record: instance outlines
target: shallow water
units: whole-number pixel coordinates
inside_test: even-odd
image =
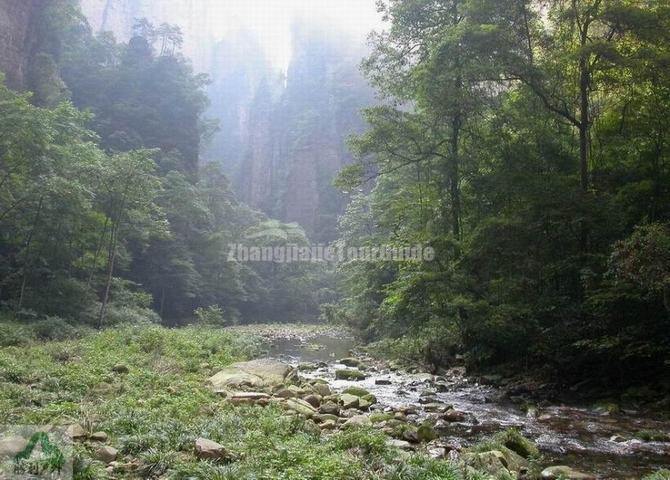
[[[661,468],[670,468],[670,442],[644,442],[636,440],[617,442],[611,439],[616,435],[629,439],[642,430],[670,433],[670,423],[631,413],[604,415],[591,409],[574,406],[557,405],[539,409],[534,415],[529,415],[507,400],[494,387],[479,385],[457,373],[444,377],[391,371],[382,363],[367,369],[368,379],[358,382],[335,380],[334,375],[336,368],[346,368],[336,361],[349,355],[355,344],[354,339],[346,335],[331,332],[325,335],[289,336],[271,339],[269,355],[296,365],[302,362],[325,362],[318,370],[301,375],[326,379],[337,392],[353,385],[360,386],[374,394],[379,402],[376,408],[411,406],[417,412],[409,417],[418,420],[429,415],[420,402],[421,394],[427,391],[435,392],[435,401],[453,406],[456,410],[469,414],[466,421],[447,424],[445,429],[440,431],[442,439],[468,446],[493,433],[513,427],[519,428],[526,436],[533,439],[544,453],[546,465],[564,464],[604,479],[621,479],[640,478]],[[388,379],[391,385],[376,385],[376,379]]]

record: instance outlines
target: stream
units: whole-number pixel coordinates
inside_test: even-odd
[[[386,363],[365,358],[367,379],[360,381],[335,380],[335,370],[346,367],[338,363],[339,358],[350,357],[357,344],[354,339],[336,330],[323,333],[273,335],[269,337],[269,356],[283,360],[296,366],[302,365],[301,375],[308,378],[324,378],[336,392],[351,386],[362,387],[375,395],[379,401],[374,410],[407,409],[409,418],[418,422],[431,414],[426,411],[437,404],[453,405],[454,409],[465,414],[465,418],[460,421],[435,426],[444,445],[467,447],[494,433],[515,427],[536,443],[544,455],[543,465],[567,465],[604,479],[623,479],[638,478],[662,468],[670,468],[670,443],[632,439],[639,431],[670,432],[670,423],[630,412],[607,415],[588,407],[557,405],[540,408],[532,414],[528,414],[510,401],[495,387],[480,385],[465,376],[463,370],[453,369],[446,375],[437,377],[426,373],[415,374],[391,370]],[[312,371],[304,371],[305,362],[311,363]]]

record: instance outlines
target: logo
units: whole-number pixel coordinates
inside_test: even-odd
[[[6,426],[0,429],[0,480],[9,480],[64,480],[73,478],[71,441],[65,433],[65,429],[58,427],[21,425]]]

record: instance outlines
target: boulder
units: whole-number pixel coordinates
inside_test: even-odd
[[[435,431],[431,425],[427,423],[424,423],[418,427],[417,431],[418,439],[422,442],[429,442],[436,439],[438,436]]]
[[[324,403],[319,407],[319,412],[323,414],[339,415],[340,411],[340,407],[335,403],[331,401]]]
[[[313,389],[315,393],[324,397],[328,396],[332,394],[332,392],[328,384],[327,384],[318,383],[313,385]]]
[[[392,448],[397,448],[403,450],[411,450],[413,449],[412,445],[408,442],[403,440],[395,439],[389,439],[386,443],[386,445]]]
[[[85,439],[88,435],[84,428],[79,424],[71,424],[66,430],[66,436],[75,441],[81,440]]]
[[[479,471],[496,477],[505,475],[510,476],[510,472],[507,468],[507,461],[504,454],[500,451],[496,450],[478,453],[471,453],[463,456],[463,460],[465,464]]]
[[[360,427],[368,426],[372,426],[372,423],[370,419],[367,415],[357,415],[350,418],[343,424],[343,428]]]
[[[338,369],[335,373],[335,377],[337,380],[341,380],[360,381],[365,380],[366,376],[364,373],[358,370],[348,369]]]
[[[466,417],[466,414],[462,412],[453,409],[449,409],[442,415],[442,419],[443,419],[448,422],[461,422],[465,421]]]
[[[195,449],[197,457],[204,460],[220,460],[229,458],[230,454],[225,447],[211,440],[203,438],[199,438],[195,440]]]
[[[344,394],[348,394],[353,395],[359,397],[363,397],[370,394],[367,390],[359,387],[350,387],[345,389],[342,393]]]
[[[118,451],[114,448],[110,446],[104,446],[96,450],[96,458],[101,461],[105,463],[109,463],[115,461],[118,455]]]
[[[544,469],[541,473],[541,478],[547,480],[595,480],[595,476],[577,471],[567,466],[554,466]]]
[[[388,379],[379,378],[381,379],[375,379],[375,384],[380,386],[391,385],[392,383],[392,381]]]
[[[361,368],[359,367],[363,366],[363,362],[355,358],[344,358],[340,360],[339,359],[339,363],[348,367]]]
[[[361,399],[357,396],[345,393],[345,394],[340,395],[339,400],[340,405],[345,409],[354,408],[358,408]]]
[[[220,371],[209,379],[208,381],[214,390],[238,389],[244,387],[260,388],[277,386],[286,383],[294,371],[291,366],[279,361],[271,359],[259,359],[246,362],[241,362],[233,364]]]
[[[106,432],[100,431],[91,434],[89,438],[90,440],[95,441],[101,442],[105,442],[108,440],[108,436]]]
[[[329,431],[331,430],[335,430],[337,427],[337,421],[333,420],[326,420],[319,425],[320,429]]]
[[[305,401],[301,399],[288,399],[286,402],[286,407],[291,410],[308,418],[312,418],[311,417],[318,412],[314,407]]]
[[[267,394],[259,392],[235,392],[230,395],[229,400],[233,405],[248,405],[258,403],[261,401],[270,401],[271,396]]]
[[[315,408],[319,408],[321,404],[322,398],[320,395],[312,394],[311,395],[307,395],[304,399],[305,401]]]
[[[17,437],[9,437],[0,439],[0,457],[9,457],[13,458],[27,447],[28,441],[21,437],[15,436]]]

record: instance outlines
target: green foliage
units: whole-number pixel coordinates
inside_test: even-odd
[[[206,308],[200,307],[194,311],[194,314],[200,324],[209,325],[224,325],[225,321],[222,309],[217,305],[213,305]]]
[[[388,101],[365,112],[370,130],[350,141],[357,161],[343,171],[336,184],[351,196],[349,208],[340,221],[340,245],[431,245],[437,253],[435,262],[374,263],[350,262],[339,267],[339,284],[344,300],[327,308],[329,318],[340,319],[374,341],[390,336],[376,346],[388,354],[420,363],[447,365],[456,353],[464,354],[469,366],[483,368],[504,363],[549,366],[564,382],[590,375],[607,387],[620,383],[641,383],[660,378],[670,346],[668,331],[667,243],[670,197],[666,118],[670,109],[667,30],[670,20],[667,10],[656,4],[610,1],[555,2],[541,7],[538,2],[385,0],[379,6],[390,22],[388,32],[373,35],[373,51],[364,63],[366,75]]]
[[[90,432],[103,430],[109,434],[111,443],[124,460],[141,459],[141,476],[166,475],[172,478],[230,479],[234,478],[341,479],[361,480],[373,478],[415,479],[460,478],[455,467],[447,463],[416,456],[400,461],[398,451],[386,445],[387,436],[371,429],[352,429],[324,437],[298,417],[286,416],[284,411],[276,407],[234,407],[206,387],[204,380],[212,371],[257,353],[259,346],[257,339],[212,328],[195,327],[173,330],[153,326],[110,329],[75,340],[35,344],[22,347],[20,357],[14,347],[0,349],[0,422],[59,423],[79,422]],[[192,444],[200,436],[222,443],[234,459],[226,464],[198,460]],[[92,452],[83,447],[77,450],[75,478],[104,478],[103,465],[92,458]],[[114,368],[121,360],[129,373],[115,373]],[[127,478],[134,473],[117,472],[120,478]]]

